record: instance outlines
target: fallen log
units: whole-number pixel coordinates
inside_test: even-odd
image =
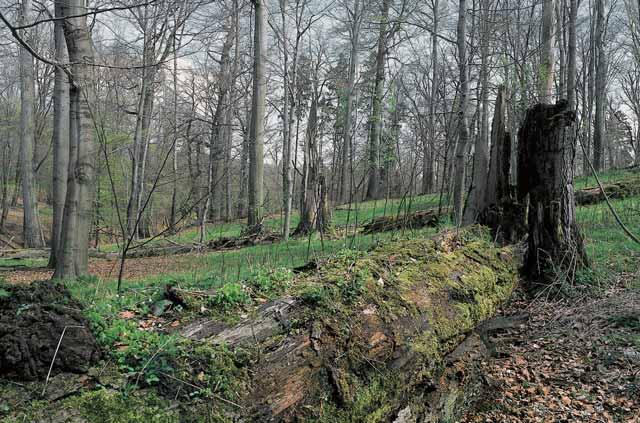
[[[609,199],[622,199],[633,196],[640,195],[640,178],[630,178],[613,183],[602,185]],[[591,205],[606,201],[605,198],[600,187],[590,187],[576,191],[575,196],[577,206],[578,205]]]
[[[317,270],[298,275],[289,296],[258,307],[250,316],[232,325],[212,320],[200,320],[180,329],[183,337],[208,344],[222,345],[230,351],[251,351],[243,381],[233,385],[244,387],[233,399],[233,404],[221,403],[219,412],[238,421],[417,422],[453,421],[479,394],[483,384],[478,365],[486,350],[474,329],[495,313],[500,305],[508,299],[517,282],[517,260],[511,248],[497,248],[488,241],[470,235],[469,231],[460,231],[458,235],[449,232],[434,238],[391,243],[359,256],[343,254],[322,264]]]
[[[375,218],[363,226],[363,234],[369,234],[379,232],[398,230],[405,228],[410,229],[418,229],[426,227],[436,227],[439,225],[440,221],[438,214],[433,210],[424,210],[405,215],[384,216]]]

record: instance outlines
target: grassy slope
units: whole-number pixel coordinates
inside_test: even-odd
[[[272,269],[297,267],[312,259],[345,249],[364,250],[381,241],[429,236],[434,230],[429,230],[409,231],[321,240],[317,236],[304,239],[294,239],[286,243],[258,246],[235,251],[221,252],[192,256],[194,271],[152,277],[134,282],[124,281],[124,295],[117,297],[115,282],[92,279],[67,284],[73,293],[85,303],[92,322],[102,328],[103,341],[106,347],[120,339],[128,339],[128,350],[113,350],[115,361],[128,360],[135,354],[138,364],[143,364],[161,349],[179,348],[169,336],[150,332],[140,331],[135,320],[122,319],[121,310],[134,310],[140,317],[149,309],[151,302],[158,299],[165,283],[172,283],[180,287],[202,289],[217,288],[225,294],[217,296],[212,312],[220,313],[220,318],[233,318],[242,310],[246,296],[235,288],[243,289],[236,281],[246,281],[251,287],[264,282],[264,278],[275,280],[270,273]],[[578,208],[578,220],[585,236],[589,253],[594,263],[594,271],[579,275],[582,281],[599,286],[615,280],[622,272],[637,273],[637,263],[640,256],[640,247],[627,239],[604,204]],[[352,211],[338,209],[334,215],[336,225],[353,224],[356,215],[360,223],[375,216],[395,214],[401,205],[399,201],[390,202],[385,209],[384,201],[357,204]],[[613,201],[621,217],[633,232],[640,233],[640,197]],[[210,227],[208,238],[239,234],[241,222]],[[437,206],[437,196],[414,197],[411,207],[412,211]],[[174,239],[184,242],[195,239],[198,230],[183,232]],[[278,218],[266,220],[267,226],[277,229],[280,222]],[[625,176],[618,171],[615,175],[605,175],[604,180],[614,180]],[[579,188],[593,183],[588,178],[576,181]],[[286,280],[286,273],[280,272],[277,280]],[[634,282],[640,287],[636,273]],[[130,371],[141,370],[134,367]]]

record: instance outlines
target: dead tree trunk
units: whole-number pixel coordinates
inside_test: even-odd
[[[182,327],[179,334],[189,339],[236,348],[250,348],[257,356],[246,361],[251,366],[236,383],[247,388],[234,398],[236,406],[229,411],[242,420],[268,422],[312,421],[353,422],[409,422],[458,421],[459,413],[476,398],[482,387],[475,366],[484,347],[473,332],[484,320],[490,318],[511,293],[518,277],[512,248],[499,249],[483,241],[464,241],[465,237],[449,232],[430,240],[421,239],[391,243],[377,248],[360,258],[333,258],[315,271],[300,275],[295,282],[297,293],[259,306],[250,317],[230,326],[207,318]]]
[[[569,109],[569,103],[564,99],[553,105],[539,104],[528,110],[524,123],[519,132],[518,167],[518,199],[523,202],[528,201],[528,248],[524,265],[525,274],[535,281],[548,284],[564,277],[572,278],[576,269],[588,264],[583,241],[576,222],[573,183],[573,173],[575,154],[575,146],[567,128],[572,125],[575,119],[575,112]]]

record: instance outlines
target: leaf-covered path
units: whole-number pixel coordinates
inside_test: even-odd
[[[525,309],[530,315],[529,321],[517,328],[504,331],[491,337],[496,347],[497,358],[484,364],[489,383],[493,388],[477,409],[466,416],[465,422],[640,422],[640,288],[637,283],[639,274],[626,276],[635,282],[635,288],[613,288],[598,298],[585,298],[574,301],[554,301],[539,299],[529,304],[524,301],[513,301],[504,315],[519,314]]]

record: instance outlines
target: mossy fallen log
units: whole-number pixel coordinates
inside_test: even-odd
[[[405,215],[398,215],[378,217],[365,224],[363,227],[363,233],[368,234],[387,231],[398,230],[406,228],[409,229],[418,229],[426,227],[435,227],[439,225],[440,221],[438,214],[433,210],[424,210]]]
[[[605,184],[604,183],[603,188],[609,199],[622,199],[633,196],[640,195],[640,177],[630,178],[613,183]],[[605,198],[600,187],[589,187],[576,191],[575,195],[576,203],[577,204],[582,206],[596,204],[605,201]]]
[[[448,232],[435,238],[389,243],[365,254],[346,252],[325,263],[316,270],[299,276],[290,290],[290,296],[261,306],[250,316],[234,324],[222,324],[216,321],[199,321],[182,328],[182,335],[190,339],[234,350],[250,351],[245,379],[235,385],[244,387],[233,400],[233,405],[221,404],[223,414],[238,421],[409,422],[453,421],[479,393],[483,384],[477,365],[485,349],[473,329],[495,314],[499,306],[508,299],[517,282],[517,260],[511,248],[497,248],[484,237],[480,238],[468,231]]]

